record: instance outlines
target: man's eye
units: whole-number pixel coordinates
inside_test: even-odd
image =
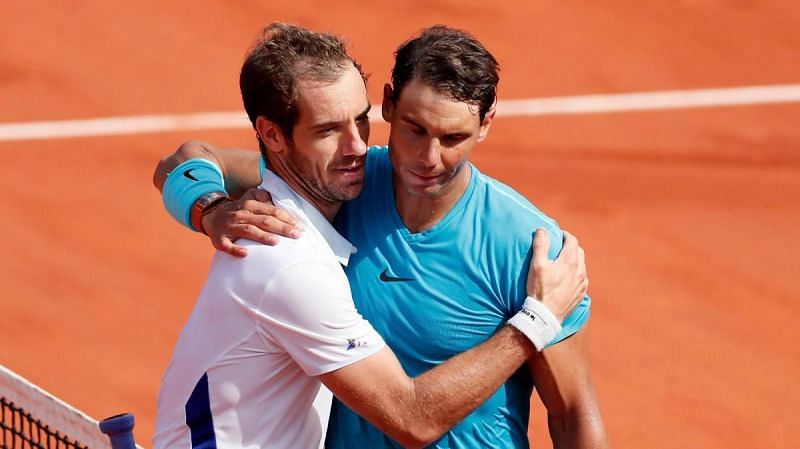
[[[441,140],[447,145],[454,145],[458,144],[464,140],[465,140],[466,136],[460,135],[448,135],[450,136],[446,136]]]

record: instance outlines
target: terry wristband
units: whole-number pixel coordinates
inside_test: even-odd
[[[227,195],[224,185],[223,174],[219,167],[210,161],[202,158],[194,158],[183,162],[170,172],[164,184],[162,198],[165,207],[172,217],[191,230],[198,231],[192,226],[190,216],[193,205],[202,195],[213,192],[223,192]]]
[[[525,301],[521,310],[510,319],[509,318],[508,324],[514,327],[524,334],[534,345],[538,351],[542,351],[547,345],[551,341],[561,332],[562,327],[556,316],[540,301],[532,297],[528,296]]]

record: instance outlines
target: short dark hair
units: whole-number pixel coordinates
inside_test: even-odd
[[[254,128],[258,117],[263,116],[277,124],[287,139],[291,139],[293,128],[297,121],[299,113],[297,105],[299,94],[296,85],[297,81],[306,80],[333,83],[352,65],[356,67],[366,82],[366,78],[359,64],[347,53],[345,44],[334,35],[318,33],[297,26],[281,23],[273,23],[262,30],[261,35],[247,55],[241,69],[239,83],[245,110]]]
[[[476,39],[466,31],[455,29],[442,25],[436,25],[423,30],[419,36],[411,39],[402,44],[395,53],[395,63],[392,73],[393,95],[392,100],[396,102],[406,84],[415,79],[421,80],[441,94],[448,96],[454,100],[471,104],[479,107],[479,117],[482,121],[497,99],[497,85],[499,81],[499,64],[492,54]]]

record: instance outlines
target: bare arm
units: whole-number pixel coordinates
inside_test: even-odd
[[[587,348],[587,337],[585,328],[568,338],[532,356],[529,364],[537,391],[548,412],[548,425],[554,449],[575,449],[606,448],[610,447],[590,376]]]
[[[296,238],[303,229],[291,215],[269,203],[268,193],[255,189],[260,183],[260,156],[258,152],[238,149],[219,149],[203,141],[191,140],[184,143],[173,153],[161,159],[156,168],[153,178],[154,184],[161,192],[170,172],[182,163],[190,159],[199,158],[209,160],[220,168],[224,176],[225,188],[229,195],[238,201],[224,203],[202,217],[202,225],[215,248],[241,258],[247,254],[247,248],[233,244],[239,238],[245,238],[271,245],[277,244],[279,236]]]
[[[231,197],[238,198],[248,189],[256,187],[260,184],[260,153],[249,150],[235,149],[219,149],[205,142],[197,140],[191,140],[184,143],[173,153],[161,159],[156,168],[153,178],[154,185],[161,191],[169,173],[182,162],[194,158],[201,158],[209,160],[218,166],[223,171],[225,182],[225,187]]]
[[[511,326],[505,326],[484,343],[415,378],[409,378],[392,352],[387,348],[368,358],[338,370],[320,376],[321,381],[341,400],[355,411],[405,447],[423,447],[434,441],[482,403],[535,352],[535,348],[525,336]]]
[[[445,363],[412,379],[407,376],[392,352],[388,348],[366,359],[319,377],[336,396],[351,408],[400,443],[409,447],[422,447],[432,442],[460,421],[482,403],[536,351],[528,339],[511,326],[504,326],[486,342],[449,360]],[[547,261],[550,241],[543,229],[539,230],[535,239],[533,261],[528,272],[527,290],[529,294],[537,294],[559,320],[563,320],[583,298],[587,285],[583,251],[574,237],[566,232],[564,247],[556,261]]]

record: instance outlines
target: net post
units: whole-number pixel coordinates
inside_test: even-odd
[[[109,437],[113,449],[136,449],[133,433],[134,421],[134,415],[127,413],[123,414],[117,415],[105,419],[99,423],[100,430]]]

